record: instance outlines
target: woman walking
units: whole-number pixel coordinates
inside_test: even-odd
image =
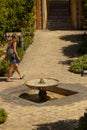
[[[11,78],[14,68],[18,74],[20,79],[21,79],[25,76],[21,76],[20,72],[18,68],[18,65],[20,61],[20,58],[17,52],[17,46],[16,37],[16,33],[14,33],[12,34],[12,38],[9,42],[7,39],[8,43],[8,47],[7,47],[5,59],[9,59],[10,63],[10,67],[9,67],[7,80],[8,82],[11,81]]]

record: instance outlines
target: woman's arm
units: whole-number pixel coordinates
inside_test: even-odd
[[[20,57],[18,55],[16,47],[17,47],[17,42],[15,42],[17,41],[13,42],[13,49],[16,56],[20,61]]]

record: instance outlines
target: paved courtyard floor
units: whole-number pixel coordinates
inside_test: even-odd
[[[84,115],[85,109],[87,109],[87,77],[83,77],[80,75],[72,73],[69,70],[69,66],[71,61],[79,56],[78,51],[78,42],[80,41],[81,37],[82,31],[43,31],[39,30],[35,32],[35,36],[34,37],[33,42],[29,47],[26,52],[21,63],[20,62],[19,68],[22,74],[25,74],[25,78],[22,80],[18,79],[18,76],[15,72],[12,78],[12,82],[5,82],[5,80],[1,79],[0,80],[0,108],[5,108],[6,112],[7,110],[8,116],[7,121],[3,124],[0,125],[0,130],[74,130],[74,127],[76,127],[78,123],[78,119],[82,116]],[[58,79],[60,83],[60,87],[78,92],[78,94],[66,97],[62,99],[59,99],[40,104],[36,103],[32,103],[31,101],[27,101],[20,99],[16,96],[14,96],[14,93],[18,94],[19,92],[29,88],[27,88],[24,85],[27,80],[35,79],[36,78],[51,78]]]

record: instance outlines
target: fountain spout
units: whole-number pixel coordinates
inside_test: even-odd
[[[41,84],[45,84],[45,81],[41,78],[39,82]]]

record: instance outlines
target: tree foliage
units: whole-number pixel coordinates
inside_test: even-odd
[[[1,0],[0,3],[0,40],[2,40],[2,35],[3,37],[6,27],[6,22],[8,13],[6,7],[5,6],[6,0]]]
[[[33,27],[35,20],[34,16],[35,12],[34,10],[35,0],[7,0],[9,1],[5,0],[0,0],[0,41],[1,41],[5,33],[5,32],[22,31],[29,31],[32,27],[33,29]]]
[[[87,0],[82,0],[82,4],[83,16],[83,29],[87,29]]]

